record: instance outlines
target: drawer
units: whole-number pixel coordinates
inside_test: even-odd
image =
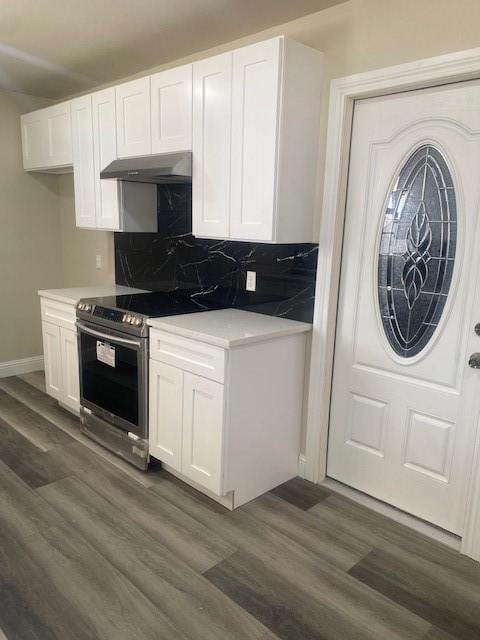
[[[41,298],[41,316],[43,321],[75,331],[76,311],[74,306],[45,298]]]
[[[150,329],[150,354],[151,358],[218,382],[224,383],[225,357],[225,351],[221,348],[154,329]]]

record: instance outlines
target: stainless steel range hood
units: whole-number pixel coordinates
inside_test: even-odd
[[[147,156],[126,158],[115,160],[103,170],[100,174],[101,179],[115,179],[123,181],[160,184],[179,183],[187,183],[191,182],[192,172],[192,154],[189,152],[176,152]]]

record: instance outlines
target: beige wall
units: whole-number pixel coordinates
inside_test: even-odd
[[[334,7],[212,49],[146,71],[141,75],[206,57],[279,34],[286,34],[325,53],[325,71],[321,137],[319,148],[318,200],[316,222],[316,233],[319,227],[324,160],[323,153],[325,145],[329,81],[333,78],[449,52],[480,46],[480,0],[351,0]],[[64,255],[76,256],[76,264],[64,260],[66,284],[88,282],[76,276],[94,277],[96,282],[113,278],[113,235],[102,233],[99,239],[95,234],[73,230],[72,208],[66,197],[60,214],[68,217],[68,223],[62,226],[62,239]],[[106,247],[106,268],[104,272],[92,272],[95,250],[93,245]]]
[[[75,225],[75,215],[73,185],[73,174],[66,174],[58,177],[58,205],[60,213],[60,226],[62,253],[63,286],[70,287],[110,284],[114,281],[113,233],[78,229]],[[96,268],[96,254],[101,255],[103,265],[101,270]]]
[[[0,316],[0,363],[42,354],[40,314],[37,290],[41,288],[61,286],[63,281],[61,259],[59,219],[57,193],[57,178],[52,176],[25,174],[22,165],[19,114],[45,105],[47,101],[0,90]]]

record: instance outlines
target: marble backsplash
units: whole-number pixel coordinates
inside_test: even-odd
[[[191,233],[191,187],[184,185],[177,185],[173,187],[159,187],[159,233],[115,233],[115,261],[116,283],[150,290],[197,289],[205,296],[221,296],[227,306],[245,308],[267,314],[311,322],[313,313],[318,246],[314,244],[292,244],[282,245],[203,239],[195,238]],[[257,285],[256,293],[245,293],[247,271],[256,271]]]

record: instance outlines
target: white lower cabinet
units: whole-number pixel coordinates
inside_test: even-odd
[[[149,428],[150,455],[162,462],[167,470],[232,510],[297,475],[300,444],[305,358],[305,333],[225,349],[154,328],[150,331],[150,367]]]
[[[79,411],[80,405],[79,372],[78,350],[77,337],[76,332],[61,328],[60,331],[61,355],[62,362],[61,363],[62,382],[61,387],[62,396],[61,400],[63,404],[75,411]]]
[[[222,466],[223,458],[222,451],[224,435],[223,407],[224,397],[224,386],[219,383],[185,372],[183,388],[183,430],[182,471],[187,477],[217,494],[222,494]]]
[[[61,399],[62,376],[61,371],[61,348],[60,327],[44,321],[42,325],[45,374],[46,390],[48,394],[58,400]]]
[[[182,465],[182,423],[183,401],[183,374],[181,370],[163,363],[150,360],[150,380],[149,384],[150,390],[150,451],[151,455],[167,463],[176,470],[181,471]]]
[[[47,393],[73,412],[78,413],[80,409],[79,371],[77,339],[75,327],[75,308],[71,305],[41,298],[43,343],[46,389]]]

